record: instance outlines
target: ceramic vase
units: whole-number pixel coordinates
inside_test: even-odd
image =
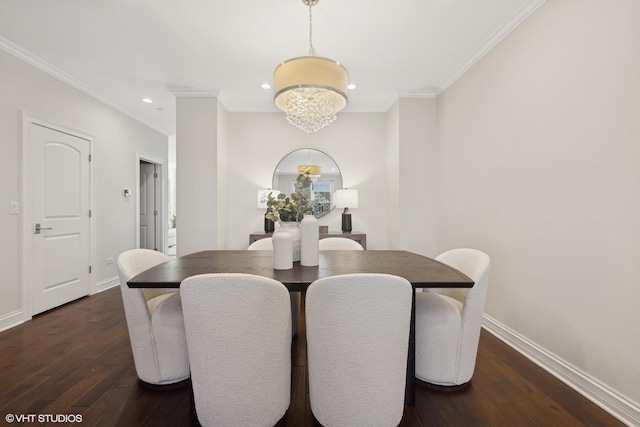
[[[287,270],[293,268],[293,259],[292,254],[293,250],[291,233],[282,228],[275,231],[272,238],[273,250],[273,268],[277,270]]]
[[[301,240],[301,265],[306,266],[315,266],[319,265],[319,226],[318,221],[312,213],[304,216],[300,226]]]
[[[285,230],[290,234],[292,239],[293,253],[292,258],[294,262],[299,262],[301,254],[301,241],[300,226],[300,222],[294,221],[279,221],[280,229]]]

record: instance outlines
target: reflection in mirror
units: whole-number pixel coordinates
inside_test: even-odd
[[[273,175],[272,188],[288,195],[295,192],[295,182],[299,173],[308,174],[312,180],[310,198],[315,201],[316,206],[315,215],[317,219],[327,215],[335,206],[334,196],[335,190],[342,189],[342,179],[340,171],[336,163],[329,156],[322,152],[314,149],[300,149],[287,154],[278,164]]]

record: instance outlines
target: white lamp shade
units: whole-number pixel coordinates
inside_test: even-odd
[[[268,189],[262,189],[257,191],[257,208],[262,209],[267,209],[268,194],[269,196],[270,192],[273,198],[277,198],[277,197],[280,192],[280,191]]]
[[[358,191],[353,189],[344,189],[340,190],[336,190],[335,195],[335,206],[338,208],[358,208]]]

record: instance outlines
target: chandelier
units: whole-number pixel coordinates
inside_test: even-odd
[[[321,168],[322,167],[309,164],[308,165],[304,165],[298,166],[298,174],[300,175],[304,175],[311,179],[312,182],[315,182],[321,175]]]
[[[297,167],[298,175],[304,175],[308,178],[315,183],[317,179],[321,176],[321,172],[322,168],[311,163],[311,151],[309,148],[307,151],[308,159],[306,165],[301,165]]]
[[[317,56],[312,41],[312,6],[316,5],[319,0],[301,0],[309,9],[309,56],[293,58],[283,62],[274,70],[275,94],[274,99],[277,107],[286,113],[286,117],[289,123],[308,133],[314,133],[336,121],[336,114],[346,106],[348,77],[346,69],[337,62],[327,58]]]

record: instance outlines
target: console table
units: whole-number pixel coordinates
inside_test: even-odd
[[[321,233],[319,234],[319,238],[321,239],[329,237],[335,237],[348,238],[353,240],[357,242],[366,250],[366,235],[367,234],[355,231],[350,233],[337,232]],[[261,239],[265,238],[272,237],[273,233],[266,233],[262,231],[258,231],[250,234],[249,237],[249,244]]]

